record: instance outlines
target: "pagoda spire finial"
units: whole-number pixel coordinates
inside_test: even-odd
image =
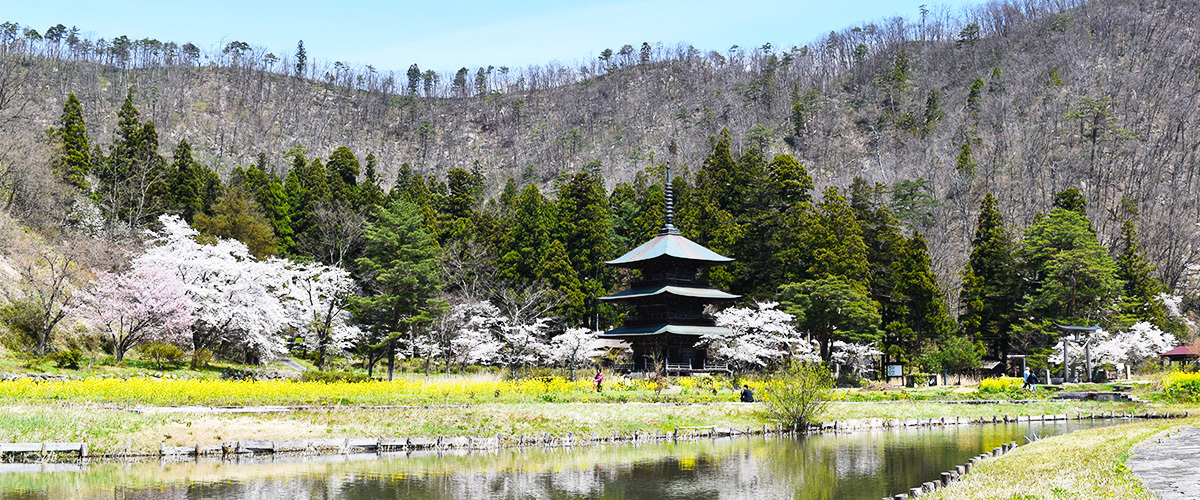
[[[670,159],[666,163],[664,189],[665,187],[665,221],[664,225],[658,232],[659,235],[675,234],[680,234],[679,230],[674,227],[673,222],[674,217],[673,212],[673,193],[671,172]]]

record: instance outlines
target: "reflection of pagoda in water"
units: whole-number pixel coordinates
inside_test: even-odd
[[[673,198],[669,163],[666,174],[666,199],[665,224],[656,237],[606,264],[640,271],[640,277],[633,278],[630,288],[600,300],[632,306],[634,310],[625,317],[624,325],[604,333],[602,337],[622,340],[632,345],[634,370],[652,370],[656,361],[669,371],[709,370],[715,367],[705,365],[706,350],[694,346],[703,334],[726,335],[729,329],[716,326],[713,319],[703,314],[705,305],[716,302],[731,301],[740,297],[710,287],[700,274],[702,268],[728,263],[734,259],[722,256],[682,236],[673,224]]]

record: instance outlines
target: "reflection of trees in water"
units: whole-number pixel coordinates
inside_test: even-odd
[[[298,458],[254,459],[258,464],[185,463],[162,466],[156,463],[92,465],[85,472],[32,475],[0,475],[0,497],[34,500],[70,497],[94,499],[264,499],[287,498],[360,499],[389,498],[442,499],[460,498],[527,499],[588,498],[650,499],[675,498],[853,499],[879,497],[936,478],[938,474],[980,452],[1031,433],[1045,436],[1066,431],[1064,424],[973,426],[871,431],[792,438],[782,437],[725,439],[695,443],[600,446],[546,450],[504,450],[482,453],[414,453],[409,457],[383,460],[347,461],[347,457]]]

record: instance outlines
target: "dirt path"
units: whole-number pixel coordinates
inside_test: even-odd
[[[1200,427],[1181,427],[1156,435],[1135,447],[1128,463],[1131,470],[1142,479],[1147,489],[1163,500],[1179,500],[1196,499],[1200,492],[1200,451]]]

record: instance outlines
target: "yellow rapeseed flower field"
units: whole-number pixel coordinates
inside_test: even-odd
[[[1200,373],[1187,373],[1179,371],[1173,371],[1163,378],[1163,386],[1164,392],[1168,397],[1178,401],[1196,401],[1200,400]]]
[[[125,380],[112,378],[90,378],[74,381],[35,381],[28,379],[0,382],[0,400],[33,401],[78,401],[156,405],[336,404],[375,404],[464,402],[488,400],[574,399],[594,390],[589,380],[570,381],[556,377],[514,381],[457,379],[401,380],[366,382],[299,382],[283,380],[241,381],[206,379],[172,379],[134,378]],[[630,384],[627,390],[639,390],[643,384]]]

